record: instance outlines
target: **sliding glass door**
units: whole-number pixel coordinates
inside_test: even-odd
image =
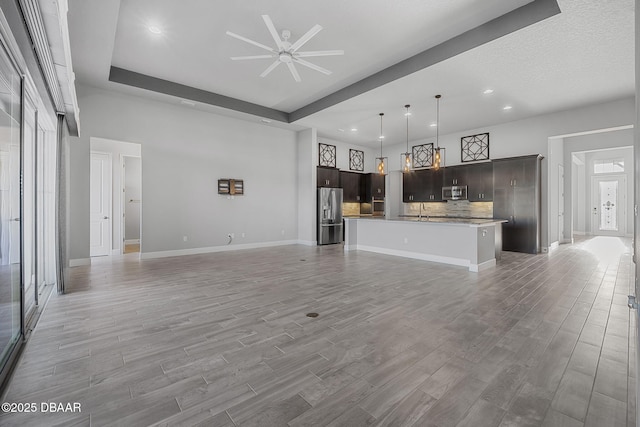
[[[0,48],[0,372],[4,373],[11,354],[21,338],[23,316],[22,312],[21,273],[21,210],[20,195],[21,161],[21,77],[4,50]]]
[[[36,108],[28,96],[23,99],[24,106],[22,152],[23,183],[22,190],[22,234],[23,254],[22,265],[23,271],[22,275],[24,286],[24,307],[25,323],[29,322],[35,311],[37,303],[37,289],[35,265],[35,253],[36,249],[35,232],[35,160],[36,138]]]

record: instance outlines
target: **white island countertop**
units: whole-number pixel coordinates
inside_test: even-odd
[[[500,253],[501,243],[501,225],[506,220],[487,218],[431,217],[397,217],[393,218],[375,217],[345,217],[345,251],[361,250],[467,267],[471,271],[477,272],[495,265]]]
[[[367,216],[363,217],[345,217],[345,219],[371,220],[380,221],[380,220],[387,221],[393,221],[410,222],[423,224],[442,224],[477,227],[493,224],[509,222],[507,220],[490,218],[475,218],[453,217],[430,217],[424,216],[420,217],[412,216],[405,216],[389,218],[383,217],[370,217]]]

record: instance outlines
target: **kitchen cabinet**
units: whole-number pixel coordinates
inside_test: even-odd
[[[340,188],[340,173],[339,169],[335,168],[317,166],[317,187],[327,187]]]
[[[456,166],[447,167],[442,169],[443,181],[443,186],[447,187],[450,186],[460,186],[469,185],[469,181],[468,177],[470,168],[469,165],[460,165]]]
[[[377,173],[370,173],[365,176],[364,185],[364,200],[369,201],[373,199],[383,199],[385,196],[385,175],[381,175]]]
[[[364,201],[364,197],[363,192],[364,188],[363,181],[366,176],[360,173],[344,171],[340,171],[340,183],[343,190],[343,202],[352,202],[359,203]]]
[[[493,160],[493,175],[494,195],[493,200],[494,218],[505,219],[509,221],[502,226],[502,248],[506,251],[522,252],[535,254],[539,252],[540,246],[540,210],[541,164],[542,156],[537,155],[512,158]]]
[[[438,170],[432,169],[422,169],[403,173],[403,202],[417,202],[442,201],[442,188],[443,178],[442,169]]]
[[[493,164],[490,162],[485,162],[469,165],[468,166],[467,184],[468,186],[468,200],[471,202],[478,202],[493,201]]]

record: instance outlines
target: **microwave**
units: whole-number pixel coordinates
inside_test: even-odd
[[[467,185],[463,186],[451,186],[442,188],[442,196],[443,200],[467,200]]]

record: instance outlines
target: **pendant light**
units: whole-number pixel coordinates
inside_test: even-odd
[[[409,109],[410,105],[408,104],[404,106],[406,110],[405,117],[406,115],[406,152],[402,154],[402,164],[403,172],[410,172],[412,167],[412,157],[408,147],[409,139],[409,118],[410,114]]]
[[[436,170],[438,170],[445,165],[445,157],[444,148],[439,147],[439,130],[440,126],[439,119],[439,107],[441,95],[436,95],[437,112],[436,123],[436,147],[434,151],[433,168]]]
[[[385,175],[385,161],[386,157],[383,157],[382,148],[382,142],[384,138],[382,131],[382,119],[384,115],[384,113],[379,113],[380,119],[380,133],[379,137],[380,143],[380,157],[376,158],[378,162],[377,167],[378,173],[381,175]]]

